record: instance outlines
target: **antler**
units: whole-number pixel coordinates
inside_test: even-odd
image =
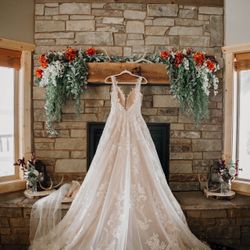
[[[63,183],[64,177],[64,175],[61,179],[61,180],[57,185],[53,186],[53,182],[50,176],[50,186],[47,188],[43,187],[39,179],[38,183],[39,181],[39,185],[41,188],[42,189],[46,191],[57,188],[58,187]]]

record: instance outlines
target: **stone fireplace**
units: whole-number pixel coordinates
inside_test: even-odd
[[[142,55],[146,53],[157,53],[163,50],[173,48],[186,48],[191,47],[195,50],[202,50],[215,57],[223,67],[221,48],[223,41],[223,7],[220,3],[212,5],[198,4],[187,4],[187,1],[177,1],[173,4],[168,1],[154,1],[154,5],[148,1],[127,1],[117,3],[108,1],[96,3],[92,1],[64,1],[35,0],[35,38],[36,48],[34,56],[34,67],[38,66],[38,56],[50,50],[64,50],[68,45],[77,48],[85,48],[94,47],[98,49],[105,49],[109,55],[127,56],[132,55]],[[223,112],[222,101],[222,80],[217,97],[212,97],[209,106],[210,118],[198,127],[194,125],[192,119],[181,112],[178,104],[170,94],[170,85],[154,86],[147,85],[142,87],[143,98],[142,113],[146,122],[152,124],[170,124],[169,145],[170,149],[168,174],[170,187],[174,191],[183,191],[200,190],[198,175],[205,182],[211,162],[221,157],[222,147],[222,116]],[[34,86],[33,91],[33,107],[34,149],[37,156],[46,163],[51,177],[60,179],[62,175],[67,179],[83,179],[88,167],[87,141],[88,141],[87,124],[95,122],[105,122],[110,109],[110,86],[89,84],[88,88],[82,96],[80,116],[76,117],[73,102],[68,102],[63,109],[62,121],[55,125],[59,133],[59,137],[49,137],[46,130],[44,111],[44,89]],[[222,78],[222,72],[218,77]]]
[[[169,143],[170,128],[170,124],[166,123],[148,123],[147,125],[149,129],[150,133],[155,145],[157,153],[161,163],[166,179],[169,180],[169,154],[170,150]],[[94,122],[96,123],[88,123],[87,126],[87,168],[89,169],[91,163],[98,145],[99,140],[102,134],[105,124],[106,123],[98,123]]]

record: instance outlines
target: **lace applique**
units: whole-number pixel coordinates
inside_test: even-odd
[[[152,220],[148,219],[144,212],[145,202],[147,200],[147,196],[145,190],[140,183],[136,184],[133,184],[131,188],[132,199],[131,204],[134,208],[135,207],[137,214],[138,212],[136,220],[141,230],[147,230],[149,227],[150,222],[152,222]],[[140,218],[139,220],[139,216],[140,214]]]
[[[167,248],[167,243],[163,241],[160,241],[159,236],[158,234],[154,233],[153,234],[146,242],[146,243],[150,248],[152,250],[166,250]]]

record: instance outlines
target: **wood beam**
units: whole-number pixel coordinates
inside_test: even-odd
[[[88,73],[89,71],[88,79],[88,83],[93,84],[97,84],[104,83],[104,79],[108,76],[118,74],[122,71],[126,69],[135,74],[143,76],[147,79],[149,84],[156,85],[164,85],[169,84],[169,79],[166,70],[165,65],[161,64],[151,63],[153,64],[147,63],[115,63],[105,62],[103,63],[88,63]],[[125,74],[118,78],[118,80],[124,82],[131,82],[135,81],[135,78]]]

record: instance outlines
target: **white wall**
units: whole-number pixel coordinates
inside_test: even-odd
[[[5,38],[13,40],[24,42],[28,42],[33,43],[34,38],[34,0],[0,0],[0,38]]]
[[[244,43],[250,43],[250,0],[224,0],[225,10],[225,45],[230,45]]]

